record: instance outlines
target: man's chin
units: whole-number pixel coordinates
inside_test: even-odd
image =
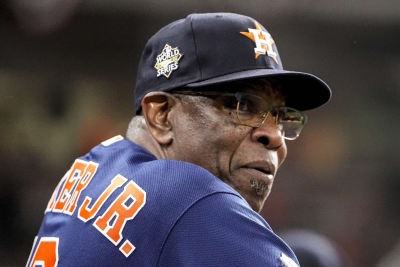
[[[252,195],[251,197],[245,197],[246,200],[250,206],[255,212],[260,213],[264,206],[265,202],[269,196],[270,190],[268,190],[264,195],[260,196],[261,195],[255,195],[257,196]]]
[[[222,180],[229,185],[243,197],[254,211],[258,213],[262,210],[263,206],[271,191],[272,187],[272,183],[265,183],[257,179],[244,181],[239,187],[237,184],[231,183],[231,179]]]

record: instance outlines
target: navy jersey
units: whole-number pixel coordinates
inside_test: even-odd
[[[51,198],[45,211],[45,216],[28,260],[27,266],[211,266],[286,266],[295,267],[299,264],[292,251],[279,237],[275,235],[265,220],[250,208],[246,201],[232,188],[201,167],[186,162],[158,159],[144,149],[118,135],[95,147],[86,155],[77,159],[61,180]]]

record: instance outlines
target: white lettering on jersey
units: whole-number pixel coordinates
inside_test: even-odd
[[[283,253],[282,253],[280,258],[282,265],[280,266],[285,267],[299,267],[292,259]]]

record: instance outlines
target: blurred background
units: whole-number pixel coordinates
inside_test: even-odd
[[[299,139],[288,144],[289,154],[276,180],[273,191],[262,213],[275,231],[280,232],[298,228],[307,229],[325,237],[335,244],[347,261],[346,266],[377,266],[400,240],[400,162],[399,158],[400,52],[400,2],[393,0],[378,1],[372,0],[255,0],[251,1],[229,0],[222,1],[200,0],[195,1],[133,0],[1,0],[0,5],[0,152],[0,266],[23,266],[29,254],[34,237],[38,231],[47,202],[58,181],[78,156],[88,152],[91,147],[112,136],[125,133],[128,122],[133,115],[133,91],[137,65],[142,48],[149,37],[165,24],[194,12],[230,11],[253,16],[266,27],[275,39],[284,65],[287,69],[311,72],[326,80],[333,90],[333,97],[330,103],[317,110],[308,112],[309,122]]]

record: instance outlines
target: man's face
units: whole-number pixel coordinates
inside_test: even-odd
[[[227,99],[223,97],[183,96],[180,100],[182,104],[179,116],[176,116],[174,131],[175,159],[193,163],[206,169],[239,192],[256,212],[260,212],[271,190],[276,173],[286,156],[287,150],[283,136],[277,125],[274,117],[269,116],[261,127],[256,128],[239,124],[235,116],[235,103],[227,103]],[[268,101],[271,105],[278,106],[284,105],[283,98],[273,89],[254,89],[244,88],[239,91],[259,96]]]

